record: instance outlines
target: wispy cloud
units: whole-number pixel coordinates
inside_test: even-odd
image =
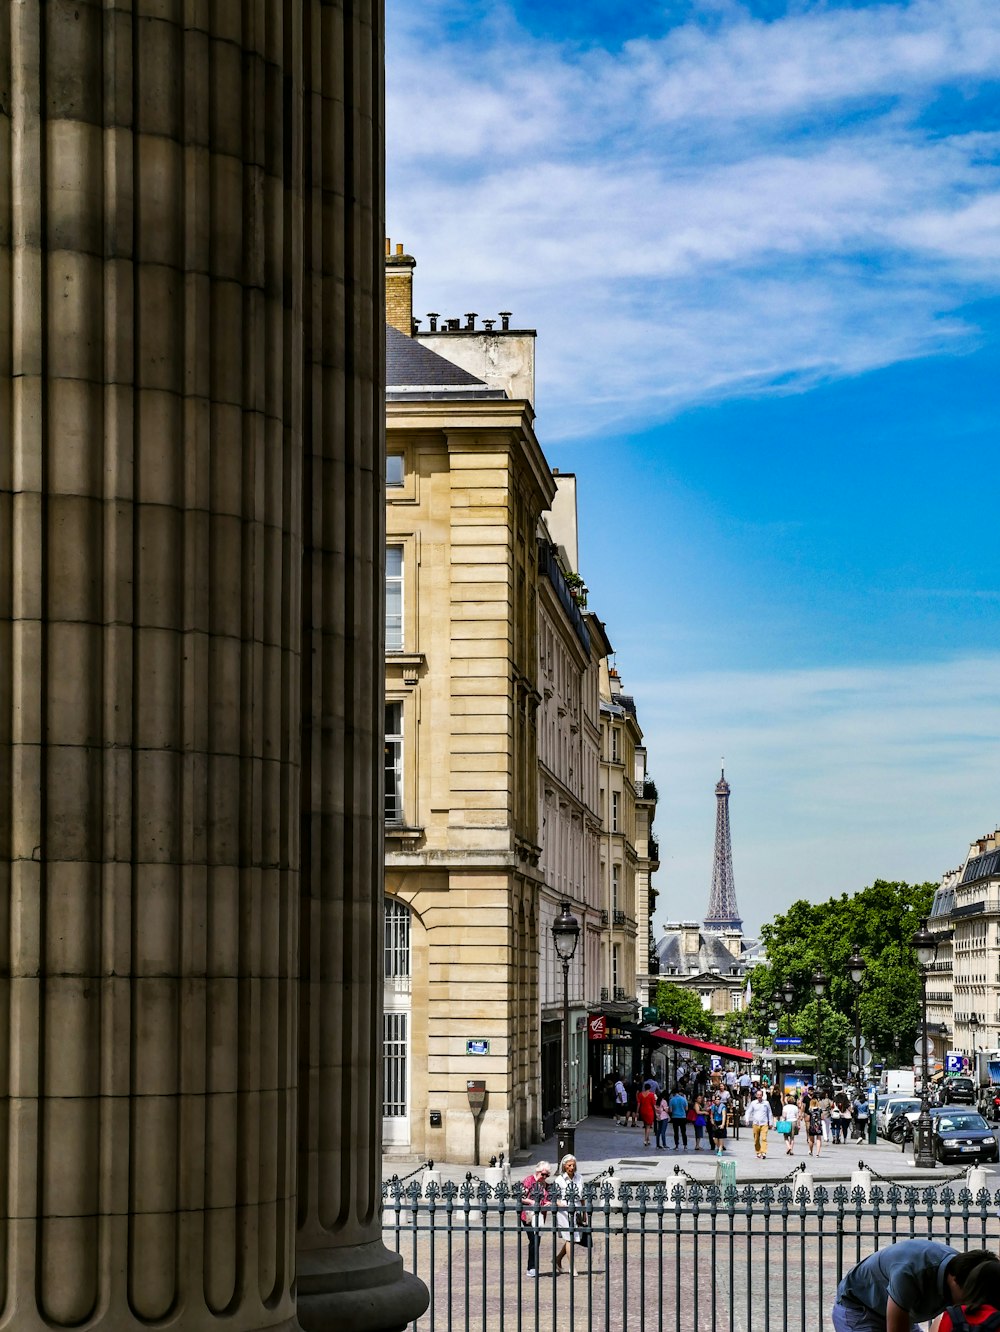
[[[877,877],[933,880],[961,860],[970,840],[1000,823],[1000,657],[969,656],[931,663],[768,672],[725,671],[685,679],[625,678],[636,694],[648,746],[658,756],[659,826],[665,893],[658,914],[665,919],[707,899],[711,873],[717,764],[723,753],[732,787],[731,810],[737,895],[745,918],[756,924],[798,896],[818,900],[841,891],[854,891]],[[694,786],[690,774],[704,774]]]
[[[729,394],[782,390],[977,342],[978,330],[961,312],[966,303],[1000,288],[1000,138],[973,123],[936,127],[933,108],[946,93],[972,97],[1000,79],[1000,32],[993,0],[939,0],[844,9],[823,5],[765,23],[736,6],[615,50],[564,45],[531,37],[500,4],[475,27],[456,21],[456,7],[425,0],[389,0],[389,228],[418,256],[417,312],[514,309],[519,321],[540,327],[538,403],[545,437],[601,431],[609,422],[668,415],[684,405]]]

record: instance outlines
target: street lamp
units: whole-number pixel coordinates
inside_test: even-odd
[[[854,1008],[855,1024],[854,1057],[859,1086],[861,1081],[861,1040],[860,1017],[860,994],[866,970],[866,962],[856,947],[854,952],[848,960],[846,967],[847,973],[855,989],[855,1003]]]
[[[560,1159],[575,1151],[575,1134],[571,1117],[570,1086],[569,974],[569,967],[576,950],[580,933],[580,924],[570,911],[569,903],[564,900],[561,904],[560,914],[553,923],[552,932],[555,948],[563,969],[563,1024],[562,1041],[563,1067],[561,1120],[557,1128],[558,1154]]]
[[[817,1066],[817,1075],[815,1082],[814,1090],[818,1090],[819,1079],[821,1072],[822,1009],[821,1011],[821,1001],[827,988],[828,978],[821,968],[817,968],[814,972],[812,978],[812,983],[816,997],[817,1011],[817,1046],[816,1050]]]
[[[975,1084],[978,1088],[978,1079],[976,1069],[976,1035],[980,1026],[980,1021],[977,1014],[973,1011],[968,1020],[968,1024],[972,1038],[972,1072],[973,1078],[977,1080]]]
[[[934,1167],[936,1163],[932,1140],[930,1110],[928,1096],[929,1070],[928,1065],[927,1010],[927,974],[936,957],[937,939],[927,928],[927,923],[925,918],[911,941],[920,970],[922,1015],[921,1062],[921,1104],[915,1132],[915,1165],[922,1168]]]

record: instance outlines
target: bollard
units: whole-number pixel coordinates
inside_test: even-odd
[[[992,1193],[990,1189],[989,1178],[985,1169],[979,1166],[970,1166],[966,1173],[966,1187],[971,1191],[974,1200],[980,1191],[984,1189]]]
[[[427,1168],[423,1173],[421,1187],[422,1196],[427,1197],[429,1186],[434,1185],[439,1191],[442,1186],[441,1171],[431,1168]]]
[[[859,1163],[859,1169],[852,1171],[851,1177],[850,1190],[852,1194],[855,1189],[859,1188],[863,1190],[866,1200],[870,1197],[872,1182],[872,1173],[868,1168],[864,1167],[863,1163]]]
[[[812,1200],[815,1183],[813,1174],[803,1165],[802,1169],[796,1175],[792,1181],[793,1196],[797,1202],[800,1189],[806,1189],[808,1192],[808,1196],[810,1203]]]

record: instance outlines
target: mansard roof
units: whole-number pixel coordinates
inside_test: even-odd
[[[503,390],[490,390],[484,381],[391,326],[386,324],[386,383],[388,392],[401,391],[410,394],[423,390],[431,397],[444,392],[449,395],[504,398]]]
[[[735,967],[742,972],[746,964],[745,957],[741,954],[734,956],[720,937],[711,933],[699,932],[699,950],[690,952],[682,950],[682,933],[672,931],[664,934],[656,943],[656,951],[659,961],[659,975],[668,980],[671,972],[679,977],[688,976],[699,973],[711,973],[731,977]],[[691,970],[697,968],[697,973]]]

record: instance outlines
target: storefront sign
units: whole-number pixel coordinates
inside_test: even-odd
[[[589,1040],[602,1041],[607,1038],[607,1018],[603,1015],[590,1015],[588,1021],[588,1028]]]

